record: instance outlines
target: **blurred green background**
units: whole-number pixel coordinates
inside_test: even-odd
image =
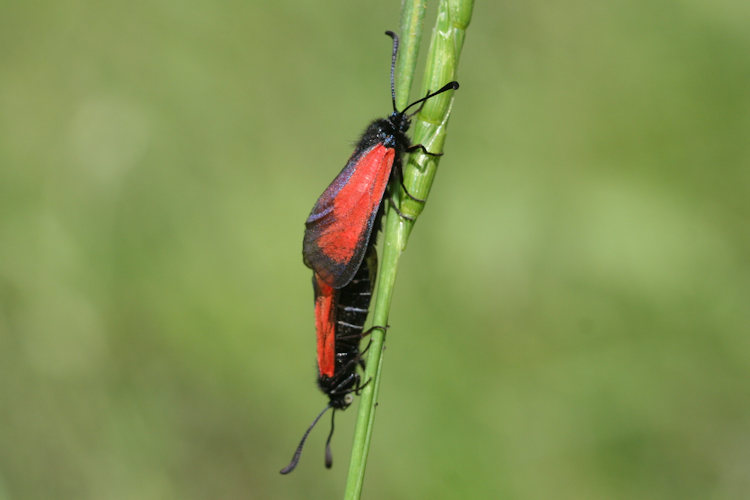
[[[399,2],[341,2],[5,2],[0,11],[0,499],[316,499],[342,496],[356,408],[338,416],[333,471],[322,468],[325,429],[316,429],[293,476],[277,474],[326,398],[316,390],[311,276],[300,260],[303,223],[317,196],[343,166],[367,121],[389,113],[388,74],[390,42],[381,32],[398,27]],[[750,209],[750,3],[738,0],[573,2],[478,2],[466,41],[446,151],[426,210],[414,230],[398,279],[364,498],[651,499],[746,499],[750,488]]]

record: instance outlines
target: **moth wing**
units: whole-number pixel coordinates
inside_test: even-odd
[[[337,291],[321,280],[317,274],[313,274],[313,285],[315,297],[315,318],[317,342],[317,357],[319,374],[329,377],[334,377],[336,356],[335,345],[336,303],[336,297]]]
[[[323,282],[334,288],[341,288],[350,282],[362,262],[394,163],[395,150],[379,143],[359,154],[352,157],[344,168],[318,199],[307,220],[303,244],[303,257],[305,264],[315,272]]]

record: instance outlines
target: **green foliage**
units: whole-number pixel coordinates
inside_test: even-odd
[[[454,79],[464,31],[470,19],[473,1],[463,2],[440,1],[427,60],[424,95],[441,87]],[[375,329],[370,335],[370,348],[364,378],[368,383],[361,395],[345,497],[353,500],[360,499],[374,423],[376,401],[379,389],[386,329]],[[409,234],[424,203],[408,198],[402,190],[399,197],[403,216],[389,209],[384,226],[383,249],[376,294],[372,310],[372,324],[383,327],[387,324],[399,259],[406,246]],[[414,69],[415,49],[420,39],[421,25],[424,8],[423,1],[406,1],[403,6],[401,32],[408,34],[401,39],[404,57],[399,65],[407,74],[396,74],[399,81],[398,109],[403,110],[408,101],[409,87]],[[415,129],[414,144],[421,144],[427,147],[428,151],[438,153],[442,151],[450,111],[451,95],[441,94],[428,101],[414,120]],[[424,201],[435,173],[439,158],[417,152],[409,156],[408,166],[414,165],[421,178],[419,182],[408,179],[404,173],[404,185],[410,194]],[[407,210],[407,200],[417,204],[419,210]],[[429,167],[418,166],[418,158],[428,159]]]

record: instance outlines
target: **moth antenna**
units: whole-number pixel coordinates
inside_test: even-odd
[[[399,38],[394,32],[390,31],[386,31],[385,34],[389,36],[393,39],[393,45],[391,67],[390,79],[393,111],[397,112],[396,106],[395,93],[395,82],[394,78],[395,68],[399,43]]]
[[[313,421],[304,434],[294,454],[292,459],[289,464],[280,471],[281,474],[287,474],[294,470],[298,463],[301,455],[304,444],[309,435],[311,431],[320,419],[325,413],[328,409],[333,408],[329,403],[318,415]]]
[[[334,431],[334,426],[335,408],[332,413],[331,426],[329,434],[326,442],[325,453],[325,464],[326,468],[331,468],[333,464],[333,459],[330,444]]]
[[[450,90],[455,90],[459,88],[459,85],[457,81],[452,81],[443,86],[442,88],[410,104],[400,112],[403,114],[410,108],[417,104],[421,103],[437,95]]]

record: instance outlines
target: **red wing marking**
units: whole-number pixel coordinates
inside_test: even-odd
[[[328,285],[315,274],[313,278],[313,282],[315,294],[315,317],[317,340],[317,356],[319,372],[322,375],[333,377],[335,369],[335,326],[336,322],[335,313],[335,296],[336,290]]]
[[[303,250],[305,261],[325,282],[336,288],[344,286],[351,280],[361,262],[372,231],[373,223],[384,194],[393,166],[395,150],[378,143],[357,158],[351,160],[319,198],[307,221]]]

